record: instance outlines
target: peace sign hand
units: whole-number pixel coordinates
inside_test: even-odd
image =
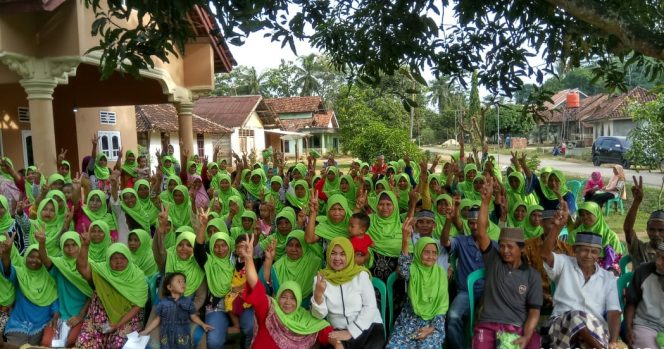
[[[0,254],[7,254],[11,251],[17,233],[15,230],[11,235],[6,232],[5,233],[6,238],[5,241],[1,242],[0,245]]]
[[[325,279],[321,273],[319,272],[316,277],[315,292],[316,294],[323,295],[326,289],[327,283]]]
[[[402,226],[402,239],[407,242],[410,238],[412,234],[413,230],[413,226],[414,219],[412,216],[408,216]]]
[[[197,216],[199,223],[201,227],[207,227],[209,210],[210,209],[206,210],[201,207],[200,206],[197,210]]]
[[[158,219],[160,227],[166,227],[168,223],[168,206],[164,204],[163,203],[162,208],[158,216]]]
[[[309,204],[310,212],[311,213],[318,213],[319,206],[318,199],[318,192],[314,189],[312,187],[311,191],[311,195]]]
[[[634,202],[639,202],[639,203],[643,200],[644,196],[643,189],[643,181],[642,176],[639,176],[638,183],[636,176],[633,176],[634,185],[633,185],[631,189],[633,197]]]
[[[40,225],[34,235],[35,239],[41,246],[41,244],[45,244],[46,240],[45,231],[45,227],[42,223],[42,225]]]

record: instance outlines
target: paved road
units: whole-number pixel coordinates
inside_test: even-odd
[[[561,170],[565,173],[588,178],[593,171],[600,171],[603,177],[607,180],[613,175],[612,169],[609,164],[601,167],[596,167],[589,163],[585,164],[568,161],[563,161],[547,159],[541,159],[541,167],[549,166]],[[661,173],[651,173],[647,171],[642,171],[639,173],[633,170],[625,170],[625,174],[628,181],[632,181],[631,177],[634,175],[643,177],[644,185],[655,187],[661,187],[664,175]],[[455,151],[437,147],[422,147],[422,149],[441,154],[449,155]],[[510,166],[510,156],[506,155],[499,155],[499,163],[501,167]]]

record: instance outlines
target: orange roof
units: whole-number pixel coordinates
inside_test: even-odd
[[[176,109],[172,104],[164,104],[135,105],[137,132],[157,131],[164,132],[176,132],[179,130],[178,117]],[[228,128],[194,114],[192,121],[192,125],[194,133],[215,134],[226,134],[232,132]]]
[[[620,95],[609,98],[586,120],[590,122],[608,119],[612,119],[631,118],[627,113],[627,107],[630,101],[635,101],[641,103],[646,103],[654,100],[658,97],[653,93],[641,87],[636,87],[628,92]]]
[[[279,119],[269,108],[260,95],[248,95],[246,96],[222,96],[201,98],[194,102],[194,113],[212,121],[230,128],[241,127],[253,111],[257,112],[264,126],[272,126],[279,125]]]
[[[302,97],[294,97],[276,98],[266,99],[265,102],[276,114],[293,113],[316,113],[324,110],[323,102],[321,96],[306,96]]]

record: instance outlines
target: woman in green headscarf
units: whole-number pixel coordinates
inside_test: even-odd
[[[176,239],[176,245],[166,251],[165,273],[179,272],[184,274],[187,281],[184,295],[188,297],[193,295],[197,299],[204,299],[207,291],[205,280],[205,273],[204,268],[207,258],[199,259],[194,256],[194,247],[196,243],[196,235],[191,232],[182,232]],[[198,306],[202,305],[202,301]]]
[[[474,164],[466,164],[463,170],[464,176],[464,180],[458,183],[458,188],[462,193],[465,198],[467,194],[474,191],[474,187],[473,182],[478,173],[477,166]]]
[[[3,277],[0,277],[0,333],[4,333],[5,326],[9,318],[10,312],[16,298],[15,288],[12,282]],[[22,263],[23,259],[19,254],[15,245],[13,243],[8,247],[11,249],[10,254],[10,260],[12,264],[17,265],[18,263]],[[6,246],[4,242],[7,240],[7,236],[12,236],[11,235],[0,234],[0,252]]]
[[[211,186],[215,189],[215,193],[219,192],[218,193],[219,197],[222,203],[222,214],[228,214],[229,210],[229,201],[230,197],[234,196],[241,197],[241,195],[237,189],[232,186],[231,178],[229,174],[225,172],[220,172],[216,177],[215,175],[216,181],[214,178]]]
[[[26,169],[25,192],[26,196],[30,205],[33,205],[35,201],[35,197],[33,192],[34,188],[39,188],[46,184],[46,180],[42,174],[38,170],[36,166],[30,166]]]
[[[61,175],[57,173],[50,175],[47,180],[47,184],[48,184],[50,190],[62,190],[63,187],[65,183],[65,178]]]
[[[549,172],[542,171],[542,180],[540,181],[535,174],[525,167],[524,170],[527,178],[532,181],[530,186],[528,188],[527,194],[534,193],[538,199],[538,203],[546,210],[555,210],[559,209],[559,200],[554,189],[557,189],[562,197],[567,203],[568,208],[571,215],[575,213],[576,209],[576,200],[573,193],[570,192],[566,185],[566,179],[564,174],[559,170],[552,170]],[[546,173],[546,181],[543,179]]]
[[[265,185],[267,181],[265,173],[262,168],[252,170],[249,181],[242,181],[242,187],[247,194],[246,198],[255,201],[259,200],[261,196],[261,192],[268,193],[268,191]]]
[[[541,236],[543,234],[542,219],[542,215],[543,207],[539,205],[529,205],[526,216],[527,217],[523,228],[525,238],[528,239]]]
[[[311,247],[322,260],[324,251],[323,248],[332,239],[339,236],[348,237],[348,229],[350,217],[352,213],[344,196],[340,194],[336,194],[328,199],[326,212],[325,216],[319,217],[320,222],[316,227],[316,214],[318,203],[312,203],[314,208],[309,213],[309,221],[306,230],[306,241],[311,244],[317,244]]]
[[[168,204],[168,205],[172,204],[172,192],[178,185],[182,185],[181,178],[176,175],[172,175],[167,177],[165,181],[166,185],[165,189],[159,194],[160,199],[163,204]]]
[[[135,152],[131,150],[127,150],[125,153],[124,162],[121,167],[121,172],[122,176],[121,179],[123,188],[129,187],[133,187],[135,181],[138,177],[137,169],[138,169]]]
[[[435,206],[435,228],[432,236],[437,239],[440,239],[444,227],[447,220],[446,216],[447,212],[454,209],[454,200],[450,195],[446,194],[442,194],[435,198],[434,202]],[[451,221],[449,236],[454,237],[458,235],[458,231],[455,225]]]
[[[371,223],[367,232],[375,243],[371,249],[374,257],[374,264],[372,270],[373,275],[382,279],[386,280],[392,272],[396,270],[398,256],[400,255],[402,239],[402,225],[399,214],[399,205],[395,194],[390,191],[384,191],[379,194],[376,212],[370,215]]]
[[[13,240],[9,239],[4,241],[1,249],[2,253],[2,278],[12,283],[16,294],[14,305],[4,331],[8,343],[15,346],[20,346],[26,343],[33,345],[39,345],[43,331],[50,321],[58,321],[60,314],[57,300],[58,296],[56,283],[42,263],[39,254],[39,247],[35,244],[29,246],[26,250],[24,257],[24,263],[20,265],[12,263],[11,255]]]
[[[76,348],[106,348],[119,349],[123,347],[127,340],[126,333],[141,331],[143,324],[140,314],[148,299],[148,286],[144,273],[138,266],[134,264],[130,250],[126,245],[119,243],[112,244],[106,251],[106,259],[102,262],[88,261],[88,248],[91,240],[88,234],[84,232],[81,236],[81,248],[77,261],[77,270],[89,284],[93,285],[94,291],[90,305],[80,334],[76,343]]]
[[[57,214],[58,210],[58,203],[52,198],[46,198],[40,202],[37,211],[37,218],[34,220],[30,220],[30,236],[29,238],[30,244],[36,244],[37,242],[34,237],[35,233],[43,229],[45,231],[46,239],[46,248],[50,256],[56,257],[61,255],[59,244],[59,239],[65,225],[64,219],[59,219]]]
[[[437,241],[429,237],[422,237],[416,243],[414,249],[414,257],[409,254],[408,248],[402,250],[402,256],[399,260],[399,274],[408,284],[408,299],[394,325],[394,331],[390,337],[387,348],[442,348],[445,337],[445,318],[449,305],[447,271],[442,269],[436,262],[439,254]]]
[[[142,210],[141,206],[139,203],[139,197],[137,192],[132,188],[126,188],[121,191],[121,200],[120,204],[121,208],[124,213],[124,218],[129,229],[142,229],[150,232],[151,227],[156,223],[155,217],[151,216],[151,212]],[[123,217],[117,217],[119,223]],[[121,222],[118,226],[122,226]],[[169,207],[174,207],[174,204]]]
[[[247,285],[242,295],[242,299],[253,306],[255,316],[254,337],[251,346],[255,348],[277,349],[282,348],[309,348],[315,345],[319,337],[327,338],[332,329],[327,322],[313,317],[310,313],[300,306],[302,301],[302,290],[296,282],[290,281],[283,284],[277,293],[276,298],[271,298],[267,296],[265,289],[259,279],[253,260],[253,238],[250,238],[239,251],[246,261],[246,273]]]
[[[257,220],[257,215],[252,211],[246,210],[240,215],[241,221],[241,225],[238,227],[232,227],[230,230],[230,235],[233,240],[237,239],[240,235],[249,234],[254,234]]]
[[[340,184],[340,192],[346,199],[350,208],[355,208],[356,204],[357,186],[355,182],[351,176],[347,174],[341,177]]]
[[[510,210],[509,214],[507,218],[507,227],[524,228],[528,219],[527,212],[528,208],[527,204],[522,201],[517,201],[510,205]]]
[[[265,196],[265,201],[273,203],[276,212],[280,212],[284,207],[284,203],[282,200],[282,192],[285,193],[283,189],[283,179],[279,176],[273,176],[270,181],[270,188],[269,192]]]
[[[514,171],[507,176],[508,181],[508,185],[506,185],[506,193],[508,204],[511,207],[515,203],[519,201],[524,202],[529,205],[537,205],[537,198],[533,193],[526,195],[525,190],[525,177],[522,172]]]
[[[143,212],[143,216],[147,218],[147,222],[149,222],[151,226],[156,223],[159,212],[159,210],[152,201],[151,196],[151,189],[150,184],[147,180],[143,179],[138,179],[134,185],[134,189],[137,195],[137,203],[136,207]],[[143,228],[145,230],[149,232],[151,230]]]
[[[58,172],[63,178],[65,183],[67,184],[72,183],[71,172],[71,167],[70,163],[66,160],[62,160],[59,165],[58,168]]]
[[[610,246],[617,255],[621,255],[625,254],[623,247],[616,233],[610,229],[608,223],[604,220],[604,216],[601,209],[597,203],[589,201],[582,203],[579,207],[579,217],[575,223],[571,233],[568,238],[567,242],[571,245],[575,243],[576,234],[580,232],[592,232],[601,235],[603,248],[601,252],[601,256],[605,256],[607,247]]]
[[[206,235],[209,240],[215,233],[222,232],[230,235],[229,231],[223,219],[221,218],[213,218],[208,221],[206,228]]]
[[[93,190],[88,193],[86,200],[86,203],[82,208],[84,214],[77,217],[76,226],[76,231],[81,232],[87,231],[92,221],[101,220],[105,222],[111,231],[111,236],[115,236],[117,239],[117,229],[114,215],[108,211],[107,204],[107,196],[102,190]]]
[[[174,164],[177,162],[172,156],[168,155],[164,155],[161,159],[161,170],[165,177],[168,177],[176,175],[175,170]]]
[[[297,228],[297,223],[295,211],[290,207],[286,207],[277,214],[275,219],[276,227],[273,227],[273,231],[271,235],[259,242],[261,249],[266,250],[269,245],[274,241],[276,241],[276,251],[274,261],[278,261],[285,255],[288,236],[293,230]]]
[[[326,266],[313,281],[314,294],[311,305],[311,314],[318,319],[326,319],[336,329],[335,333],[343,334],[346,338],[351,337],[343,343],[353,348],[383,348],[385,344],[384,329],[380,313],[377,307],[371,279],[371,275],[367,269],[355,263],[355,254],[351,243],[346,237],[338,237],[331,240],[326,253]],[[343,289],[343,295],[338,291]]]
[[[181,226],[191,226],[192,206],[188,189],[183,185],[178,185],[173,191],[171,197],[173,203],[168,210],[168,216],[172,218],[174,227],[176,229]]]
[[[326,197],[329,198],[335,194],[340,194],[340,181],[339,170],[336,166],[331,166],[327,168],[323,186],[322,190]]]
[[[48,256],[45,246],[45,237],[43,233],[36,234],[39,242],[39,250],[40,258],[45,267],[49,270],[56,283],[59,303],[59,309],[61,320],[66,321],[68,325],[71,329],[66,341],[66,347],[70,347],[74,345],[77,337],[81,330],[83,322],[93,290],[77,269],[76,262],[81,247],[80,236],[78,232],[74,231],[68,231],[63,234],[60,241],[60,246],[63,253],[61,257],[52,257]],[[50,326],[45,329],[42,344],[50,347],[53,336],[54,328]]]
[[[308,308],[313,290],[313,286],[312,281],[321,266],[322,260],[316,253],[310,249],[304,238],[305,233],[301,230],[293,230],[287,237],[287,241],[284,258],[276,260],[276,244],[270,245],[265,251],[265,260],[259,276],[263,278],[264,283],[271,286],[266,288],[270,290],[278,290],[280,285],[288,281],[296,281],[301,288],[304,299],[304,306]]]
[[[292,182],[286,194],[286,198],[290,206],[294,208],[296,212],[298,212],[306,207],[309,203],[309,198],[310,192],[308,183],[304,180],[297,180]]]
[[[306,165],[302,163],[297,163],[293,168],[292,173],[293,179],[296,180],[301,180],[305,179],[308,171]]]
[[[398,191],[398,201],[401,213],[408,211],[409,201],[409,194],[412,188],[408,174],[401,173],[395,176],[396,184]]]
[[[159,273],[152,249],[152,240],[149,233],[142,229],[134,229],[129,233],[128,240],[128,246],[131,252],[134,264],[140,268],[144,273],[147,279],[151,280],[156,277]]]
[[[88,257],[91,261],[98,262],[103,262],[106,257],[106,252],[108,248],[112,243],[112,239],[110,235],[110,231],[108,225],[104,221],[100,220],[101,221],[93,221],[90,225],[88,232],[91,239],[88,250]]]
[[[243,199],[239,196],[232,196],[228,199],[229,213],[221,218],[232,228],[237,227],[242,227],[242,216],[245,211]]]

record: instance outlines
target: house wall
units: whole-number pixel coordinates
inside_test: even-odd
[[[152,169],[156,169],[159,160],[156,158],[155,153],[162,148],[161,139],[161,133],[157,131],[149,133],[149,142],[150,166]],[[208,157],[209,161],[212,161],[213,157],[214,147],[220,140],[226,136],[211,134],[204,134],[204,155]],[[170,133],[170,143],[173,147],[178,161],[180,161],[179,156],[180,151],[179,144],[179,134],[174,132],[175,133]],[[197,135],[194,133],[194,140],[196,140]]]
[[[304,149],[303,140],[301,139],[288,139],[289,145],[289,151],[287,152],[284,151],[285,156],[289,158],[291,160],[295,159],[296,153],[296,148],[297,150],[297,156],[298,154],[301,158],[302,157],[304,153]]]
[[[24,89],[17,85],[0,85],[0,134],[2,139],[1,146],[1,151],[4,156],[8,157],[13,161],[15,169],[21,169],[26,167],[24,161],[22,141],[22,131],[30,131],[30,123],[18,122],[18,107],[28,107],[28,103]]]
[[[628,136],[629,132],[636,127],[636,124],[630,119],[626,119],[624,120],[613,120],[613,126],[614,136]]]
[[[138,149],[136,127],[135,110],[134,106],[112,106],[114,107],[90,108],[80,108],[75,116],[77,133],[76,131],[77,148],[79,156],[78,163],[80,164],[83,158],[91,154],[91,138],[99,131],[120,131],[120,144],[124,152],[130,149],[134,150]],[[116,113],[116,125],[102,125],[100,122],[100,111],[110,111]],[[109,161],[109,166],[114,166],[115,162]]]

